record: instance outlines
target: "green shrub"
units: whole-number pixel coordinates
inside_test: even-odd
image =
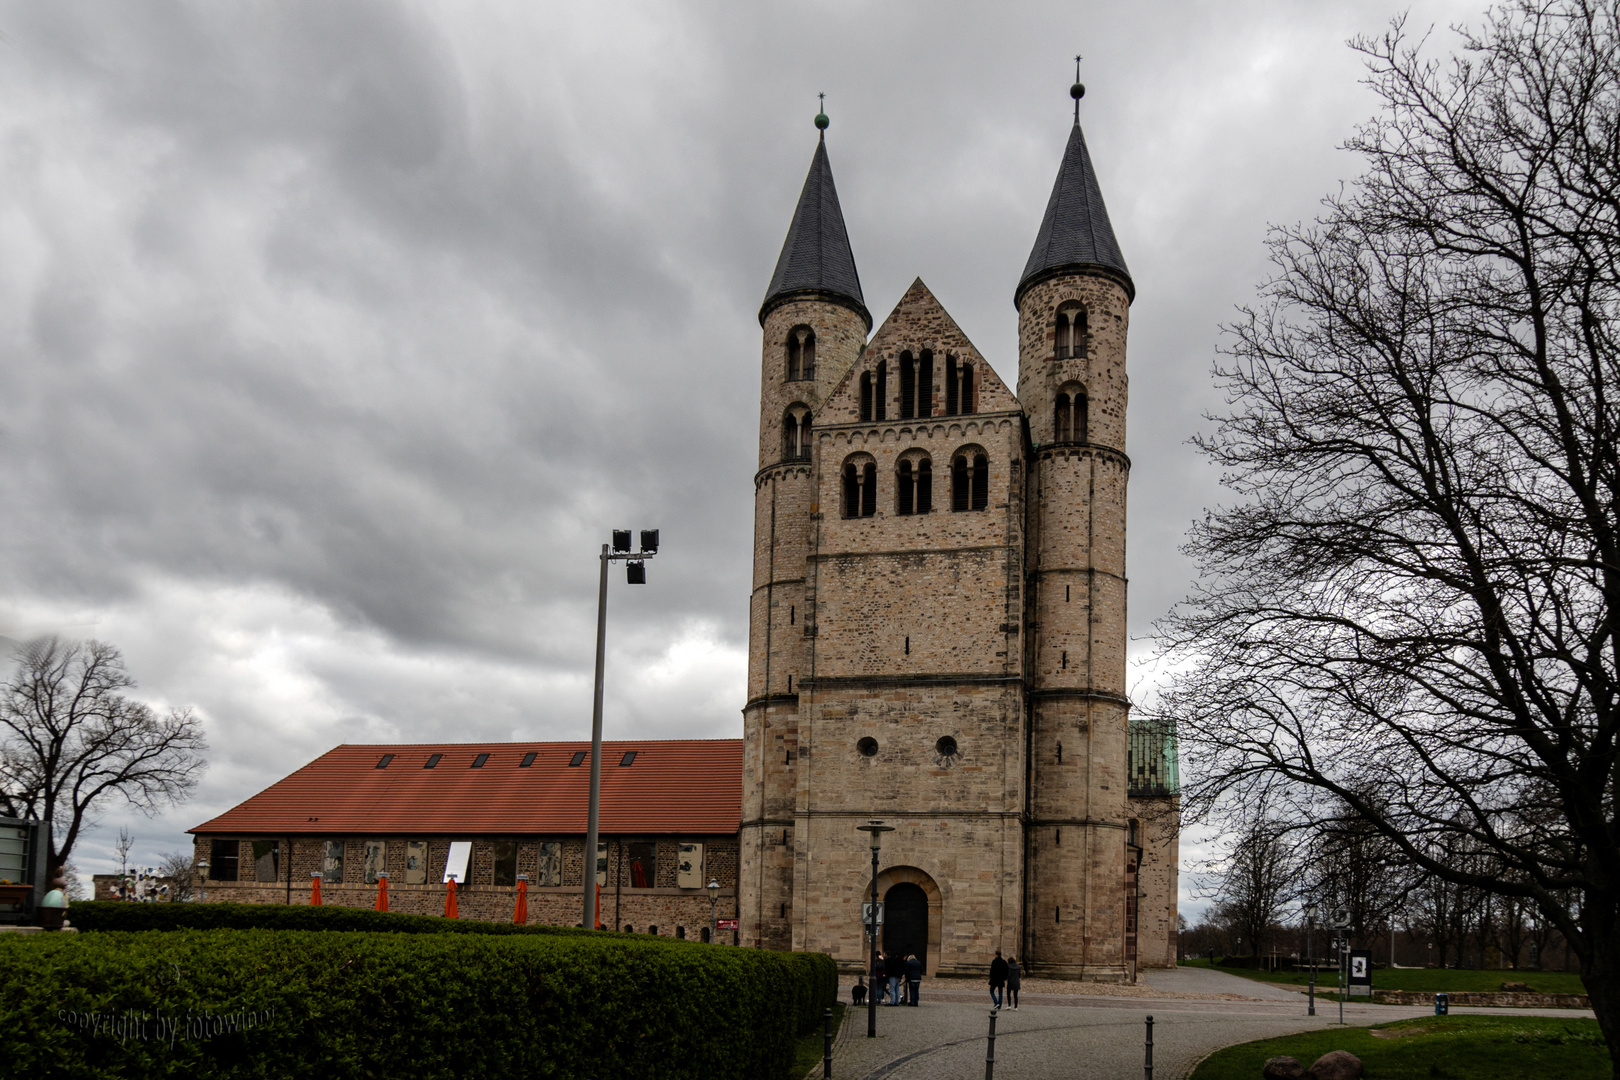
[[[236,1077],[595,1078],[783,1080],[791,1074],[796,1035],[815,1028],[835,995],[836,966],[824,955],[775,953],[626,935],[328,933],[255,929],[0,937],[0,1054],[9,1075],[74,1078]]]
[[[82,931],[171,931],[185,929],[258,929],[433,933],[590,935],[596,933],[579,928],[487,922],[332,906],[243,904],[237,903],[134,903],[112,901],[73,902],[67,915],[71,925]]]

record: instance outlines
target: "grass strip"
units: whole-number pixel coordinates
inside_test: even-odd
[[[1552,994],[1585,994],[1586,990],[1577,973],[1569,972],[1510,970],[1473,970],[1400,968],[1374,970],[1372,977],[1373,989],[1425,992],[1500,992],[1503,982],[1519,982],[1528,985],[1532,992]],[[1308,971],[1268,971],[1213,965],[1207,960],[1183,961],[1183,967],[1202,967],[1263,982],[1305,986],[1309,978]],[[1335,989],[1339,973],[1336,968],[1323,968],[1317,972],[1318,992]]]

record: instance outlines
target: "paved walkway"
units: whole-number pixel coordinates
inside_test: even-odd
[[[1181,1080],[1208,1052],[1232,1044],[1331,1026],[1338,1020],[1337,1003],[1318,1002],[1318,1016],[1307,1017],[1304,996],[1217,972],[1184,971],[1155,973],[1150,987],[1179,994],[1207,992],[1174,979],[1181,974],[1218,976],[1201,986],[1219,986],[1217,993],[1231,993],[1223,979],[1241,982],[1252,1000],[1025,994],[1018,1010],[1003,1009],[997,1016],[995,1080],[1134,1080],[1142,1075],[1146,1015],[1155,1016],[1155,1080]],[[833,1076],[842,1080],[980,1080],[984,1077],[989,1007],[972,985],[947,980],[924,980],[920,1007],[877,1008],[877,1039],[866,1038],[867,1010],[850,1008],[835,1043]],[[1346,1024],[1357,1026],[1428,1015],[1427,1009],[1353,1003],[1345,1005]],[[1589,1011],[1533,1010],[1536,1015],[1590,1016]],[[1456,1009],[1452,1012],[1506,1013],[1522,1010]],[[1270,990],[1280,996],[1256,1001],[1257,989]]]
[[[1155,989],[1187,993],[1210,994],[1233,994],[1260,999],[1297,1002],[1304,992],[1291,990],[1233,974],[1208,968],[1178,967],[1171,969],[1151,969],[1143,971],[1139,977],[1140,981]]]

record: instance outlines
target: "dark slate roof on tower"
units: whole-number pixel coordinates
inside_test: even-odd
[[[760,313],[761,323],[775,302],[797,293],[816,294],[852,305],[871,326],[871,316],[866,309],[823,137],[818,145]]]
[[[1028,286],[1060,272],[1098,268],[1119,277],[1132,299],[1135,289],[1114,233],[1079,122],[1074,123],[1064,156],[1037,238],[1014,296],[1020,298]]]

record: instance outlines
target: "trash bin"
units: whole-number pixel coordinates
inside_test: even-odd
[[[1435,1015],[1440,1016],[1449,1014],[1449,996],[1445,993],[1436,993],[1434,1006],[1435,1010]]]

